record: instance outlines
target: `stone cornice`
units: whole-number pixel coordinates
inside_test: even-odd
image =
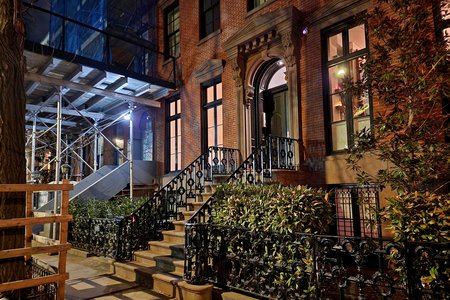
[[[228,40],[223,43],[223,47],[229,56],[237,55],[237,51],[235,50],[239,45],[239,52],[244,51],[249,51],[257,48],[262,45],[269,43],[275,38],[276,38],[278,33],[288,28],[299,28],[302,21],[301,14],[295,6],[290,6],[253,18],[240,30],[231,36]]]

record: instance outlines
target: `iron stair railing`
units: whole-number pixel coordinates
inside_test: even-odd
[[[234,172],[239,161],[240,157],[239,150],[235,149],[220,147],[209,147],[207,151],[198,157],[157,192],[145,203],[130,215],[120,219],[118,222],[117,245],[115,256],[116,259],[125,260],[131,260],[133,251],[147,248],[148,241],[161,239],[161,231],[172,229],[172,225],[171,221],[176,220],[182,208],[187,208],[189,198],[195,198],[197,194],[201,194],[205,188],[205,181],[212,181],[214,175],[219,174],[230,174]]]
[[[272,179],[274,169],[297,170],[296,159],[296,155],[300,145],[299,140],[282,137],[267,137],[262,142],[243,162],[231,175],[226,182],[230,182],[249,184],[264,184]],[[207,234],[203,235],[199,233],[208,231],[197,230],[199,226],[209,226],[209,218],[214,216],[214,200],[215,194],[213,194],[191,218],[185,223],[185,272],[184,279],[193,284],[207,282],[207,274],[209,243]]]

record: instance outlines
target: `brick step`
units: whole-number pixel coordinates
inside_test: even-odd
[[[184,244],[185,242],[185,233],[184,231],[180,231],[171,230],[167,231],[162,231],[163,237],[163,241],[176,244]]]
[[[176,276],[167,274],[159,273],[152,275],[153,283],[153,290],[158,293],[166,296],[172,298],[181,299],[180,292],[178,286],[178,282],[182,281],[181,277]]]
[[[164,241],[150,241],[148,244],[150,248],[151,249],[149,250],[155,254],[164,255],[168,256],[167,255],[182,259],[184,259],[184,242],[183,244],[179,244],[171,243]]]
[[[184,220],[186,221],[190,219],[195,212],[196,211],[185,211],[181,213],[181,217],[183,221]]]
[[[185,225],[184,227],[185,221],[183,220],[179,220],[181,221],[172,221],[172,223],[175,227],[175,231],[184,232],[185,230]]]
[[[134,252],[135,262],[140,263],[147,265],[154,265],[165,272],[179,276],[183,276],[184,270],[184,258],[173,257],[169,255],[163,255],[155,253],[151,250],[144,250],[142,251],[138,251]]]
[[[213,193],[201,193],[203,194],[198,194],[196,197],[196,202],[204,202],[211,198],[211,195],[212,197]]]
[[[153,288],[153,282],[151,277],[154,273],[161,272],[156,266],[156,262],[146,262],[148,263],[140,262],[133,261],[131,262],[113,262],[111,266],[112,270],[110,271],[116,276],[130,282],[135,282],[140,285],[150,288]]]

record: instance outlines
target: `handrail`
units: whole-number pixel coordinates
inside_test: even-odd
[[[149,240],[155,240],[161,237],[160,231],[170,229],[172,226],[171,221],[176,219],[182,208],[187,207],[187,198],[196,198],[196,195],[204,191],[205,181],[212,181],[214,174],[227,174],[233,172],[237,163],[239,150],[230,148],[218,147],[209,147],[207,151],[199,156],[190,164],[181,171],[156,193],[145,203],[131,214],[121,219],[118,225],[118,242],[116,258],[126,260],[131,259],[132,251],[146,248]]]
[[[287,169],[291,170],[296,169],[295,163],[296,159],[295,143],[299,143],[299,140],[290,138],[283,137],[269,136],[264,139],[229,177],[226,182],[240,182],[252,184],[262,184],[271,178],[273,169]],[[214,199],[215,193],[202,205],[198,211],[194,213],[186,223],[186,225],[206,222],[206,216],[211,214],[210,204]]]

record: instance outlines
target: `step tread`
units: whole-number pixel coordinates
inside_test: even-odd
[[[178,220],[176,221],[172,221],[172,224],[177,225],[179,225],[183,224],[184,225],[186,221],[184,220]]]
[[[154,278],[156,278],[163,281],[167,282],[171,282],[171,283],[182,280],[182,278],[178,276],[166,273],[156,273],[151,276]]]
[[[145,263],[143,262],[138,262],[133,261],[129,262],[114,262],[114,266],[116,267],[120,267],[124,268],[138,271],[151,274],[154,273],[154,268],[156,268],[156,262],[153,261]]]
[[[185,232],[183,231],[167,230],[169,231],[162,231],[162,234],[165,235],[174,236],[183,237],[185,236]]]
[[[148,243],[150,246],[153,245],[161,247],[166,247],[168,248],[173,247],[177,247],[184,248],[184,244],[171,243],[166,241],[149,241]],[[140,250],[143,251],[150,251],[148,250]],[[136,252],[138,252],[137,250]]]

